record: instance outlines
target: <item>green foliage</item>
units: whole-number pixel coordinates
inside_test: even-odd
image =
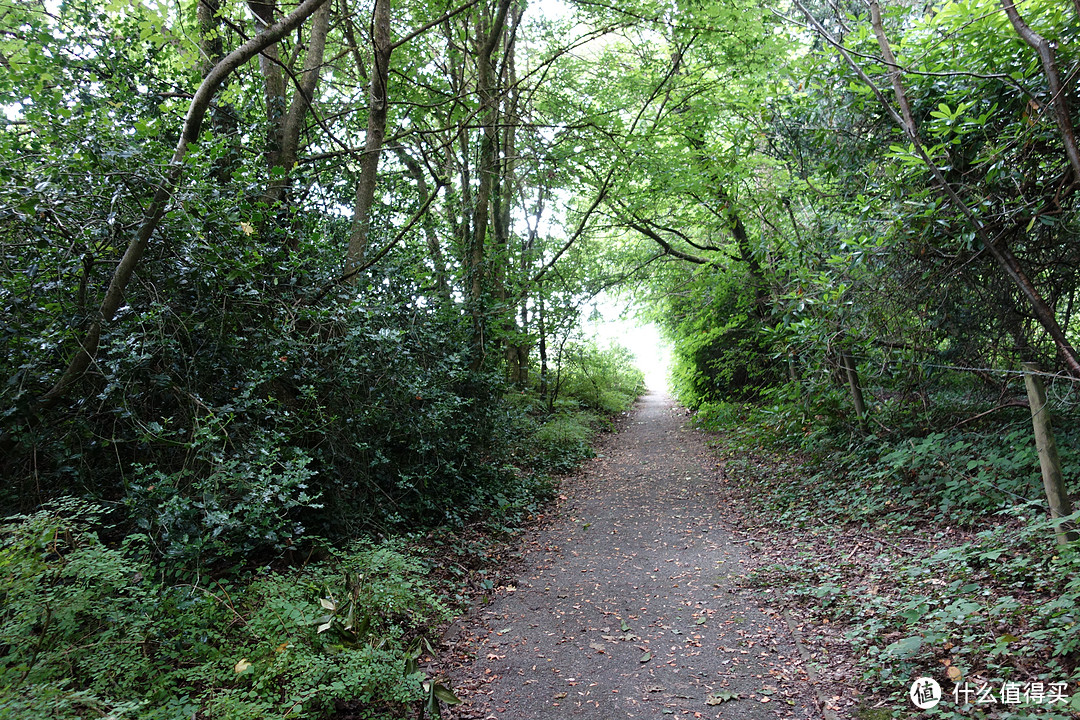
[[[319,717],[337,701],[354,700],[375,708],[392,708],[423,700],[425,678],[416,668],[423,630],[448,618],[448,609],[427,581],[430,565],[403,546],[360,544],[319,563],[287,573],[262,570],[247,582],[199,578],[183,584],[168,584],[132,538],[119,549],[104,545],[92,528],[100,526],[101,509],[76,501],[67,501],[3,527],[0,585],[0,709],[5,717],[77,718],[89,712],[172,720],[199,712],[228,718]]]
[[[913,676],[936,677],[948,695],[952,686],[944,668],[975,685],[1010,681],[1075,682],[1080,679],[1076,637],[1080,543],[1058,546],[1043,496],[1027,408],[1018,408],[1001,430],[1001,410],[988,431],[970,422],[957,427],[956,418],[971,414],[971,396],[942,393],[940,407],[913,426],[906,411],[884,407],[879,417],[893,424],[907,418],[903,433],[867,437],[842,426],[822,427],[796,413],[777,423],[774,408],[707,405],[699,415],[718,434],[729,475],[756,521],[796,541],[796,552],[756,571],[752,584],[779,590],[806,615],[841,626],[858,667],[857,685],[872,698],[905,697]],[[1068,483],[1077,488],[1075,420],[1060,407],[1056,423]],[[1025,717],[1058,717],[1050,707],[1024,707]],[[972,717],[970,710],[948,704],[944,717]],[[927,431],[918,426],[930,420],[943,429]]]
[[[867,527],[915,528],[942,524],[976,528],[986,517],[1014,506],[1019,501],[1040,501],[1043,492],[1030,424],[1024,409],[1017,412],[1019,420],[1005,433],[953,430],[903,438],[853,435],[850,428],[819,426],[812,420],[800,421],[798,414],[786,415],[782,408],[708,406],[698,419],[706,429],[724,432],[730,442],[749,451],[762,446],[799,451],[804,460],[797,480],[761,478],[769,493],[761,502],[784,521],[801,525],[818,520],[858,524]],[[1064,451],[1066,480],[1075,486],[1078,476],[1073,452]],[[1059,431],[1059,442],[1067,448],[1075,434],[1065,426]]]
[[[25,414],[56,371],[57,329],[40,325],[49,314],[14,312],[0,343],[7,350],[0,371],[14,380],[0,391],[9,409],[0,421],[11,451],[5,455],[3,504],[25,508],[74,487],[94,497],[122,500],[163,551],[213,561],[241,553],[273,553],[310,532],[333,538],[352,536],[356,531],[463,520],[458,508],[481,503],[487,488],[503,486],[504,425],[499,423],[502,386],[497,373],[472,369],[461,324],[410,296],[414,289],[399,282],[391,290],[376,277],[349,299],[332,297],[310,305],[316,290],[275,284],[283,271],[312,284],[324,276],[316,262],[273,265],[280,256],[269,243],[249,242],[250,252],[239,257],[223,255],[191,226],[191,242],[183,254],[154,258],[143,273],[155,292],[171,292],[176,302],[168,305],[134,289],[128,295],[133,310],[110,324],[93,370],[73,390],[73,399],[37,416]],[[225,202],[204,207],[216,223],[227,223]],[[14,302],[21,291],[9,286],[7,297]],[[80,405],[82,397],[93,397],[93,407]]]
[[[590,413],[567,409],[557,412],[544,422],[528,439],[528,447],[534,455],[533,463],[542,468],[555,473],[564,473],[572,470],[584,460],[594,456],[590,442],[596,430],[598,417]]]
[[[644,379],[641,371],[634,366],[632,355],[622,346],[616,344],[602,349],[593,342],[567,342],[561,347],[555,373],[557,377],[548,397],[544,398],[523,394],[518,399],[520,414],[517,418],[523,430],[518,449],[518,459],[521,463],[545,472],[560,474],[571,471],[584,460],[595,455],[590,444],[599,429],[610,427],[609,417],[627,411],[644,391]]]
[[[974,687],[987,683],[999,690],[1002,682],[1066,682],[1071,689],[1080,677],[1075,661],[1077,649],[1076,628],[1080,586],[1076,581],[1080,552],[1076,543],[1047,554],[1044,547],[1053,533],[1051,525],[1036,508],[1021,506],[1009,509],[1021,522],[988,529],[956,545],[937,532],[922,548],[902,554],[878,551],[874,563],[853,563],[835,555],[803,554],[798,565],[779,565],[762,569],[753,582],[781,589],[807,613],[843,625],[852,656],[857,657],[861,684],[877,696],[905,697],[913,676],[937,677],[948,695],[953,684],[967,681]],[[1027,717],[1064,717],[1078,708],[1032,704],[1024,708]],[[972,717],[971,710],[949,703],[942,707],[944,717]],[[948,667],[956,677],[946,677]]]
[[[738,425],[740,418],[745,411],[739,404],[723,401],[705,402],[697,407],[694,419],[696,424],[707,430],[715,431]]]
[[[323,507],[308,489],[313,472],[308,469],[310,459],[298,452],[283,448],[271,445],[265,448],[263,457],[251,463],[227,461],[204,475],[184,470],[169,475],[142,467],[128,486],[125,501],[135,525],[152,539],[158,552],[170,561],[198,565],[203,557],[225,560],[248,557],[263,550],[281,551],[288,547],[301,545],[306,537],[303,525],[295,519],[301,510],[313,511]]]
[[[603,349],[592,342],[570,344],[561,352],[559,370],[560,376],[558,394],[574,399],[586,407],[605,414],[612,414],[626,411],[644,391],[644,376],[634,365],[632,355],[625,347],[615,344]]]
[[[656,303],[650,313],[664,331],[672,346],[671,388],[684,405],[697,408],[701,403],[744,400],[753,397],[778,381],[777,366],[762,330],[765,326],[754,309],[755,298],[752,279],[738,272],[719,273],[701,271],[676,274],[666,280],[663,288],[657,290]],[[683,286],[681,293],[668,292],[673,285]]]
[[[469,50],[480,6],[436,23],[437,6],[409,1],[395,12],[395,33],[426,27],[394,52],[389,128],[396,147],[383,155],[364,271],[343,285],[341,255],[354,230],[347,209],[357,193],[355,158],[340,149],[362,145],[365,122],[351,91],[366,86],[346,12],[334,13],[325,70],[292,167],[274,165],[281,98],[268,98],[269,76],[233,72],[185,161],[184,175],[96,345],[88,371],[54,396],[49,391],[82,347],[111,277],[159,187],[211,39],[227,50],[242,41],[241,3],[224,3],[217,28],[196,27],[192,3],[13,3],[0,17],[0,357],[0,509],[31,514],[4,532],[3,683],[15,713],[258,716],[274,712],[317,713],[348,674],[358,701],[433,702],[444,692],[411,676],[416,627],[397,612],[441,615],[406,554],[369,546],[355,550],[368,571],[342,557],[288,576],[266,570],[249,582],[225,571],[300,559],[319,536],[340,547],[358,537],[484,521],[510,531],[552,494],[545,472],[567,470],[589,454],[589,436],[642,392],[625,352],[570,341],[585,299],[613,283],[639,284],[675,347],[675,390],[703,422],[750,447],[778,443],[809,455],[804,481],[763,480],[765,508],[800,528],[826,522],[917,532],[945,524],[969,530],[1037,495],[1031,448],[1015,416],[1003,432],[967,423],[1011,389],[985,368],[1012,368],[1020,358],[1056,362],[1059,351],[1032,319],[1028,300],[993,266],[965,214],[947,203],[922,158],[828,44],[750,3],[638,3],[574,8],[572,19],[510,22],[541,62],[512,88],[495,87],[491,114],[461,81],[477,68]],[[1071,338],[1076,328],[1078,205],[1052,104],[1041,65],[992,0],[887,6],[885,21],[925,147],[955,191],[1023,266]],[[1053,43],[1062,69],[1077,65],[1076,17],[1066,3],[1030,0],[1021,11]],[[864,15],[845,17],[843,41],[882,89],[891,84]],[[891,662],[916,662],[929,648],[892,614],[887,621],[896,638],[876,649]],[[869,422],[854,421],[840,357],[854,356],[870,408]],[[551,352],[540,398],[530,397],[521,371],[538,340]],[[309,33],[301,28],[276,47],[285,74],[299,78]],[[940,626],[976,616],[935,596],[933,609],[903,608]],[[106,528],[88,506],[46,504],[74,494],[113,508]],[[843,583],[830,581],[812,590],[823,606],[843,604]],[[1070,482],[1077,482],[1072,429],[1061,433]],[[477,206],[477,178],[494,181],[490,209]],[[574,197],[564,217],[551,217],[552,197]],[[506,43],[496,43],[495,67],[512,68]]]
[[[145,252],[116,318],[105,324],[93,364],[55,403],[40,403],[76,351],[109,279],[157,187],[196,78],[191,13],[150,4],[121,14],[117,6],[61,2],[56,12],[23,6],[4,15],[3,58],[12,65],[0,83],[0,96],[14,121],[0,127],[0,316],[0,474],[0,510],[29,512],[50,499],[68,494],[121,503],[131,514],[117,523],[146,533],[160,552],[177,561],[215,565],[275,556],[313,533],[338,542],[366,533],[464,522],[498,493],[514,495],[515,476],[506,469],[509,442],[501,367],[475,363],[468,312],[461,302],[432,295],[427,248],[412,237],[394,246],[390,229],[414,201],[411,185],[387,183],[392,202],[375,207],[373,241],[393,249],[352,288],[342,291],[339,268],[350,225],[339,210],[353,194],[351,174],[318,163],[290,169],[289,180],[310,189],[271,209],[261,197],[268,176],[260,149],[240,149],[236,139],[267,136],[260,84],[232,78],[213,115],[188,156],[183,182]]]
[[[0,694],[5,699],[0,705],[16,715],[36,709],[48,718],[54,708],[69,708],[73,717],[90,709],[131,710],[141,705],[131,700],[141,697],[139,690],[152,680],[157,668],[146,662],[141,644],[152,626],[151,611],[157,598],[151,582],[143,575],[147,568],[134,560],[129,548],[115,549],[104,546],[91,529],[101,518],[102,509],[79,501],[68,500],[2,528],[3,544],[0,548],[1,607],[0,620]]]

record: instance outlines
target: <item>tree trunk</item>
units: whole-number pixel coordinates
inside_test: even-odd
[[[1050,102],[1054,109],[1054,114],[1073,174],[1073,183],[1080,183],[1080,155],[1063,84],[1057,64],[1053,45],[1027,25],[1020,15],[1012,0],[999,0],[1010,22],[1023,40],[1036,51],[1040,59],[1044,74],[1047,80],[1050,94]]]
[[[542,287],[537,286],[537,293],[538,350],[540,361],[540,377],[539,390],[541,398],[546,398],[548,391],[548,380],[549,374],[547,348],[547,336],[545,322],[544,304]]]
[[[1061,464],[1051,423],[1045,389],[1036,363],[1023,363],[1025,382],[1029,402],[1045,494],[1047,498],[1052,518],[1059,519],[1071,515],[1073,510],[1062,473]],[[1054,529],[1059,544],[1065,544],[1078,538],[1075,528],[1063,524]]]
[[[498,107],[492,58],[502,36],[506,18],[512,0],[499,0],[495,15],[486,33],[480,33],[484,43],[478,48],[476,60],[477,74],[476,88],[479,102],[478,119],[483,131],[477,168],[478,184],[472,209],[472,232],[466,252],[469,277],[469,299],[473,321],[472,366],[477,370],[483,363],[485,352],[485,317],[483,300],[485,247],[490,218],[491,196],[495,176],[499,172],[497,151],[498,137]]]
[[[199,0],[196,10],[199,33],[200,65],[200,77],[205,79],[224,56],[224,48],[220,0]],[[215,103],[211,109],[210,126],[214,134],[222,136],[233,136],[237,134],[238,119],[234,108],[228,104]],[[221,185],[230,181],[238,160],[238,149],[234,140],[227,155],[214,161],[212,173],[215,180]]]
[[[280,59],[280,52],[276,42],[267,45],[259,54],[259,67],[263,78],[264,101],[268,127],[264,153],[266,169],[270,172],[281,164],[281,152],[283,144],[283,124],[286,111],[286,100],[284,76]],[[257,35],[263,34],[272,26],[276,12],[277,0],[248,0],[248,6],[253,15]]]
[[[845,350],[841,352],[841,361],[844,367],[858,423],[861,429],[866,430],[866,412],[863,394],[857,371],[857,367],[855,359],[850,352]]]
[[[360,175],[357,183],[355,208],[346,256],[344,275],[346,281],[355,285],[359,280],[359,271],[370,246],[370,217],[374,199],[380,155],[384,143],[388,110],[388,88],[389,66],[392,50],[390,31],[390,0],[376,0],[372,24],[373,64],[371,71],[369,110],[364,152],[360,162]]]
[[[432,220],[430,213],[426,213],[421,223],[425,236],[428,249],[428,258],[432,264],[436,290],[438,296],[445,305],[449,306],[453,302],[447,277],[446,264],[437,232]],[[430,193],[423,168],[417,160],[411,156],[402,148],[397,148],[396,154],[417,184],[418,198],[422,206],[429,204]]]
[[[230,74],[263,50],[277,42],[323,5],[328,0],[304,0],[295,11],[246,42],[220,61],[202,82],[190,103],[176,148],[156,193],[145,211],[136,234],[130,241],[112,276],[95,318],[90,321],[68,366],[50,390],[43,395],[37,404],[38,410],[57,403],[72,382],[81,377],[96,356],[103,327],[113,319],[122,302],[125,290],[155,231],[166,211],[169,202],[182,174],[184,158],[191,144],[197,141],[204,118],[214,96]]]
[[[303,67],[288,110],[283,119],[280,130],[280,140],[281,144],[276,166],[283,170],[283,174],[275,177],[272,173],[264,199],[269,206],[279,202],[288,203],[289,175],[298,161],[300,135],[320,80],[332,4],[328,1],[314,15]]]
[[[515,193],[517,156],[516,131],[519,121],[517,104],[520,96],[516,90],[515,44],[515,32],[523,11],[520,6],[511,11],[512,28],[505,39],[503,54],[503,86],[509,89],[505,102],[506,108],[503,114],[500,148],[502,169],[494,178],[493,207],[493,231],[495,244],[499,257],[495,265],[497,295],[501,304],[503,353],[509,381],[516,386],[524,385],[527,372],[522,363],[522,350],[528,346],[523,340],[526,327],[524,323],[519,327],[516,322],[516,303],[507,290],[507,272],[516,266],[511,261],[511,210]],[[522,319],[528,319],[522,298]]]

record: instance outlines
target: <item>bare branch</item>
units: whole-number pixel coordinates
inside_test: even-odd
[[[1050,91],[1050,101],[1054,109],[1054,114],[1069,162],[1072,168],[1074,184],[1080,182],[1080,155],[1064,88],[1056,61],[1054,47],[1049,41],[1030,28],[1021,17],[1012,0],[1001,0],[1001,4],[1013,27],[1025,42],[1035,50],[1039,56]]]
[[[191,144],[197,141],[203,121],[212,99],[229,75],[267,47],[277,42],[323,5],[328,0],[305,0],[292,13],[241,45],[222,60],[207,74],[193,97],[186,114],[180,136],[162,182],[145,212],[136,235],[130,241],[113,274],[95,319],[91,321],[65,371],[49,391],[44,394],[37,404],[38,408],[48,407],[58,401],[73,381],[82,376],[96,356],[103,326],[114,318],[121,304],[125,290],[155,231],[165,213],[167,206],[182,175],[184,159]]]

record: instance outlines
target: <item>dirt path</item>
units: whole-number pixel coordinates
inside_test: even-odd
[[[500,588],[491,602],[460,622],[446,639],[475,658],[452,671],[452,684],[466,703],[445,714],[455,718],[543,719],[564,718],[729,718],[821,718],[786,623],[761,611],[754,597],[733,587],[730,579],[743,573],[742,546],[722,521],[715,493],[717,470],[700,433],[684,428],[685,416],[668,396],[645,395],[622,431],[610,437],[581,475],[566,482],[558,518],[526,540],[525,560],[516,573],[516,583]]]

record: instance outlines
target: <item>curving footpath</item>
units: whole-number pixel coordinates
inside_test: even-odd
[[[735,588],[731,580],[744,572],[741,543],[723,522],[716,499],[717,467],[700,433],[685,427],[685,413],[666,395],[650,394],[641,399],[620,433],[610,436],[581,474],[564,482],[558,517],[526,540],[524,562],[518,569],[516,583],[500,588],[492,600],[456,625],[447,640],[474,658],[452,670],[452,683],[465,704],[445,711],[443,717],[511,720],[659,718],[821,718],[802,660],[784,620],[762,612],[754,594]]]

